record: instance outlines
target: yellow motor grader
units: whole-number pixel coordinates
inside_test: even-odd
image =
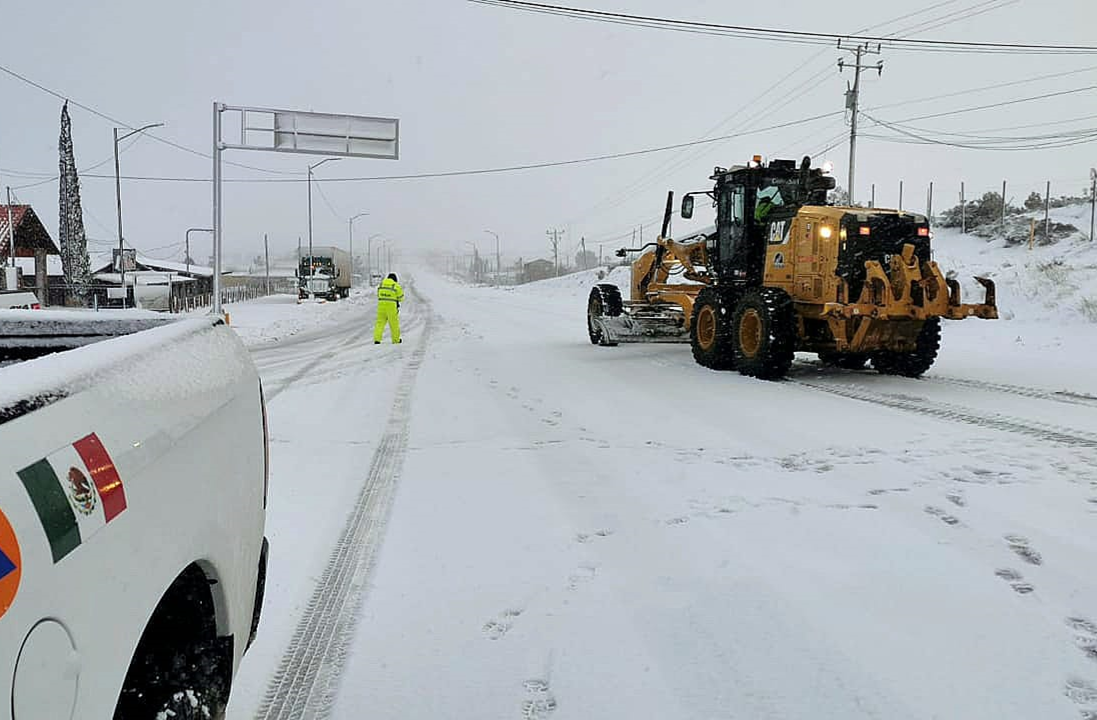
[[[796,351],[817,353],[824,363],[856,370],[870,361],[879,373],[918,377],[932,367],[940,345],[940,319],[998,318],[994,282],[984,277],[975,278],[986,290],[983,304],[963,304],[960,283],[944,276],[931,257],[931,230],[926,216],[901,211],[826,205],[826,195],[836,181],[805,157],[798,167],[793,160],[774,160],[765,165],[757,155],[748,165],[714,169],[712,191],[689,193],[682,198],[681,217],[692,218],[695,195],[709,196],[716,208],[716,226],[678,242],[667,237],[674,194],[669,192],[661,234],[655,241],[639,248],[622,248],[617,254],[641,253],[631,264],[631,298],[626,302],[615,284],[596,284],[589,295],[587,324],[591,342],[600,346],[628,342],[690,342],[697,363],[715,369],[737,369],[741,374],[774,380],[787,374]]]

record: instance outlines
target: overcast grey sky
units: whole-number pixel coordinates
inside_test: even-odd
[[[446,171],[580,158],[694,140],[841,110],[846,79],[835,66],[842,52],[829,48],[669,32],[529,14],[454,0],[264,2],[119,0],[97,3],[11,0],[6,6],[0,64],[131,125],[164,122],[157,134],[201,152],[210,152],[212,102],[400,117],[402,158],[398,161],[345,159],[317,170],[320,178]],[[377,232],[408,249],[495,250],[486,228],[499,232],[506,258],[547,256],[546,228],[568,228],[568,253],[583,236],[611,251],[634,226],[657,219],[668,190],[704,190],[713,166],[740,163],[754,154],[798,158],[840,140],[846,126],[842,116],[680,151],[565,167],[475,177],[324,184],[314,198],[314,241],[346,243],[348,216],[368,211],[355,225],[357,242]],[[891,121],[1097,85],[1097,55],[1031,56],[922,53],[884,49],[884,76],[866,78],[861,104],[878,118]],[[1097,141],[1064,149],[1006,152],[889,142],[867,137],[859,144],[857,193],[864,198],[875,182],[878,205],[897,205],[898,181],[905,180],[904,207],[924,209],[927,184],[935,181],[935,207],[954,204],[961,179],[971,195],[1011,182],[1009,195],[1019,200],[1052,179],[1054,195],[1080,192],[1097,160]],[[883,34],[980,4],[975,0],[888,3],[851,0],[745,3],[711,0],[575,0],[574,6],[745,25],[846,33],[937,5],[928,13],[880,27]],[[923,38],[1097,45],[1097,4],[1089,0],[1023,0],[916,35]],[[22,187],[56,171],[60,100],[0,73],[0,184]],[[306,232],[306,189],[303,183],[227,184],[225,194],[226,255],[249,258],[261,251],[264,232],[275,250],[290,250]],[[124,181],[122,191],[127,242],[156,256],[181,257],[184,229],[211,223],[210,184]],[[1097,89],[982,111],[910,122],[929,131],[1021,137],[1097,127]],[[144,138],[122,154],[122,174],[209,178],[211,161]],[[115,238],[113,182],[109,162],[82,178],[85,221],[94,250]],[[70,106],[78,165],[87,168],[111,156],[111,123]],[[57,227],[57,183],[15,190],[19,199],[33,204],[52,234]],[[234,152],[225,158],[283,172],[301,172],[316,157]],[[849,147],[843,142],[816,160],[831,159],[844,186]],[[1069,75],[987,91],[969,89],[1073,70]],[[289,178],[228,167],[226,178]],[[195,257],[207,257],[209,240],[197,238]],[[896,137],[865,122],[864,133]],[[881,107],[948,93],[956,96]]]

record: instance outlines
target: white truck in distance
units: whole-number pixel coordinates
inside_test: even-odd
[[[217,317],[170,322],[137,314],[4,310],[0,316],[0,402],[0,720],[152,720],[157,717],[221,717],[236,670],[257,629],[265,579],[267,548],[264,532],[267,473],[266,419],[259,378],[249,355],[233,331]]]
[[[321,297],[332,301],[349,297],[352,275],[350,256],[345,250],[332,246],[313,246],[311,253],[305,254],[300,258],[298,269],[298,283],[299,301],[314,297]]]

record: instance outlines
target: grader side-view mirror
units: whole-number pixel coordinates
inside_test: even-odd
[[[683,196],[680,215],[683,219],[688,219],[692,218],[694,206],[694,200],[693,195],[688,195]]]

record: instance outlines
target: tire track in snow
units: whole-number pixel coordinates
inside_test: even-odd
[[[895,380],[908,380],[912,383],[921,383],[944,384],[1029,398],[1097,408],[1097,396],[1082,392],[1067,390],[1054,390],[1013,384],[986,381],[942,375],[931,374],[916,378],[904,378],[900,376],[890,375],[885,377]],[[834,375],[863,375],[880,376],[875,370],[864,369],[860,370],[848,370],[833,368],[818,361],[797,361],[794,366],[798,369],[833,371]]]
[[[986,414],[973,409],[916,397],[876,392],[857,387],[844,386],[793,378],[791,382],[800,386],[848,398],[917,414],[969,424],[977,427],[1021,434],[1047,441],[1078,447],[1097,448],[1097,435],[1069,428],[1050,425],[999,414]]]
[[[329,717],[334,706],[350,643],[353,638],[364,590],[381,544],[406,451],[411,398],[414,382],[425,355],[434,320],[429,304],[411,288],[410,292],[423,307],[426,320],[419,342],[401,375],[397,392],[382,439],[372,459],[370,469],[345,526],[318,581],[256,713],[257,720],[297,720],[301,718],[320,719]]]
[[[341,353],[356,346],[365,347],[369,346],[373,330],[372,326],[367,322],[351,333],[348,337],[331,349],[316,356],[287,378],[279,383],[266,397],[267,403],[271,402],[284,391],[303,379],[314,375],[313,371],[322,364],[330,361]],[[420,313],[415,313],[411,318],[405,329],[410,330],[415,329],[420,323]],[[413,288],[409,288],[409,294],[415,295],[418,302],[423,302],[415,292]],[[362,360],[363,364],[377,360],[378,356]],[[348,325],[342,324],[332,329],[336,331],[345,329]],[[427,308],[428,317],[427,324],[432,321]],[[260,372],[265,368],[260,363]],[[316,342],[320,338],[314,338],[311,342]]]

